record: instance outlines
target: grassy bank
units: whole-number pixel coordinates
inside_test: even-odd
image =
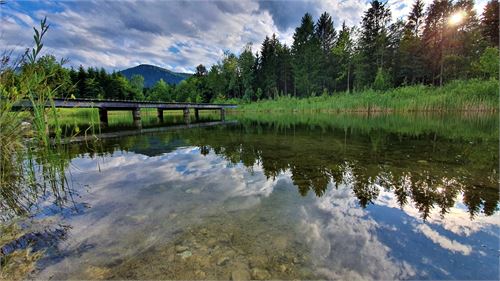
[[[250,103],[243,103],[239,106],[238,111],[300,111],[361,112],[387,112],[396,111],[400,112],[417,111],[497,111],[499,100],[499,85],[498,80],[485,80],[454,81],[442,87],[432,87],[423,85],[402,87],[382,92],[371,90],[352,93],[340,93],[329,96],[320,96],[301,99],[290,97],[280,97],[274,100],[266,100]]]

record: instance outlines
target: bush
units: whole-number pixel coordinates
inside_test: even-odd
[[[488,76],[488,77],[498,79],[499,77],[499,52],[498,48],[492,47],[488,47],[484,52],[481,57],[480,60],[480,70]]]
[[[373,89],[377,91],[383,91],[387,90],[391,87],[388,76],[385,71],[381,68],[379,68],[376,75],[373,85]]]

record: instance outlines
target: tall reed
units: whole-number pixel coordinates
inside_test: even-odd
[[[28,217],[32,214],[41,197],[53,198],[55,203],[61,206],[68,198],[72,196],[71,191],[67,188],[66,171],[69,162],[61,143],[61,131],[58,121],[53,99],[58,89],[49,85],[49,78],[54,75],[54,69],[45,67],[39,63],[39,57],[43,47],[42,40],[49,27],[45,19],[40,22],[40,28],[34,28],[34,47],[30,49],[18,60],[13,62],[9,52],[4,52],[0,68],[0,220],[0,278],[14,279],[23,278],[23,274],[29,271],[39,254],[29,254],[29,248],[4,254],[3,250],[6,243],[23,235],[23,230],[16,226],[16,220]],[[55,122],[55,140],[50,140],[48,122],[49,118]],[[23,101],[32,105],[26,109],[16,109]]]
[[[485,111],[494,112],[498,110],[499,90],[499,83],[497,79],[485,80],[479,80],[473,79],[465,81],[454,81],[442,87],[434,87],[421,85],[402,87],[383,92],[368,90],[352,93],[336,93],[332,95],[325,95],[300,99],[287,96],[281,96],[274,100],[264,100],[252,103],[242,103],[237,110],[244,111],[318,111],[341,112],[385,112],[434,111]]]

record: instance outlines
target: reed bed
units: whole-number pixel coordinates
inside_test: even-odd
[[[336,112],[400,112],[423,111],[485,111],[494,112],[498,111],[499,99],[499,84],[497,79],[485,80],[472,79],[465,81],[453,81],[442,87],[436,87],[420,85],[402,87],[383,92],[371,90],[349,93],[338,93],[302,99],[288,96],[281,96],[274,100],[265,100],[249,103],[241,103],[237,111],[313,111]]]

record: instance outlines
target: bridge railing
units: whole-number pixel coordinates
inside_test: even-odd
[[[59,101],[66,102],[64,101],[75,102],[91,102],[95,103],[114,102],[132,103],[137,104],[150,104],[183,105],[190,106],[203,105],[212,106],[233,107],[237,107],[237,104],[226,104],[204,103],[181,102],[175,102],[153,101],[145,101],[129,100],[107,99],[80,98],[54,98],[53,101]]]

